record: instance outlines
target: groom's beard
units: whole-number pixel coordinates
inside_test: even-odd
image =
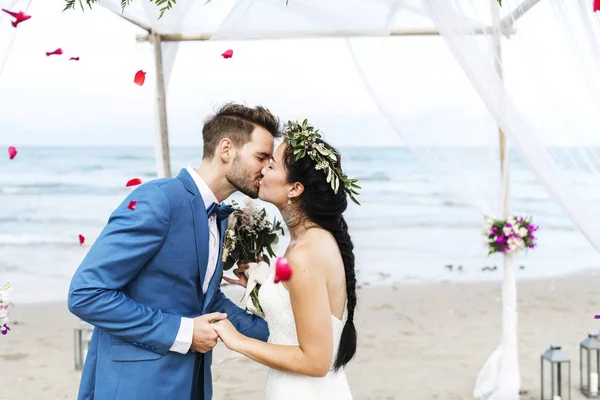
[[[254,199],[258,198],[259,187],[255,183],[256,179],[261,177],[254,177],[247,175],[240,165],[238,156],[237,155],[233,162],[232,169],[226,176],[227,181],[237,190],[241,192],[251,198]]]

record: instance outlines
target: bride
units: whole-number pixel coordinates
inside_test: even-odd
[[[277,149],[269,165],[263,169],[258,198],[278,206],[292,238],[285,254],[293,273],[289,281],[275,284],[272,277],[263,284],[259,292],[259,300],[269,326],[270,334],[268,344],[240,334],[228,319],[213,323],[213,327],[227,347],[269,367],[266,396],[270,400],[291,399],[330,399],[343,400],[352,398],[343,368],[355,356],[357,340],[354,318],[356,298],[355,257],[353,253],[353,246],[343,214],[348,204],[348,197],[354,201],[358,186],[342,172],[338,153],[320,138],[320,134],[306,120],[302,123],[288,122],[283,142]],[[229,282],[247,286],[242,266],[236,272],[237,280],[226,278]]]

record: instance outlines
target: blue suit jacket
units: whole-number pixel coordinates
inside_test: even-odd
[[[209,234],[207,215],[203,200],[194,181],[187,171],[182,170],[177,178],[158,179],[144,184],[134,190],[112,214],[106,226],[75,273],[69,290],[68,305],[72,313],[95,326],[83,371],[78,399],[91,400],[124,399],[163,400],[167,399],[188,400],[191,395],[193,369],[196,355],[190,351],[186,355],[169,351],[176,337],[182,316],[193,317],[216,311],[224,312],[241,333],[265,341],[268,337],[268,329],[265,321],[247,313],[224,296],[219,286],[222,267],[220,261],[205,296],[202,292],[202,283],[207,269]],[[211,365],[212,352],[204,354],[204,399],[212,399]],[[130,210],[128,206],[131,200],[137,201],[135,210]],[[223,220],[219,231],[224,232],[227,223]]]

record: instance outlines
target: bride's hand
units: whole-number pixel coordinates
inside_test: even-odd
[[[239,285],[245,288],[247,287],[248,278],[245,275],[245,271],[249,268],[249,264],[239,264],[237,268],[233,270],[234,275],[239,279],[234,279],[223,276],[223,279],[230,284]]]
[[[229,350],[237,351],[244,338],[244,335],[240,334],[237,330],[229,320],[230,319],[225,319],[212,323],[211,325],[225,345]]]

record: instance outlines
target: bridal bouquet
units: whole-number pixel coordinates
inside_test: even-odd
[[[252,301],[247,309],[256,314],[263,314],[258,299],[258,292],[264,279],[268,275],[267,271],[270,261],[269,257],[274,257],[280,235],[285,235],[281,222],[274,219],[271,223],[267,218],[267,214],[264,208],[259,208],[251,201],[246,202],[245,207],[242,208],[233,200],[234,211],[229,217],[224,238],[222,261],[224,265],[224,270],[229,270],[236,264],[250,264],[250,268],[246,272],[248,279],[247,290],[245,298],[249,296]]]
[[[512,217],[507,220],[495,220],[487,216],[482,231],[484,238],[484,244],[488,247],[489,251],[488,256],[495,253],[510,254],[515,254],[524,249],[530,248],[532,249],[536,247],[536,238],[534,234],[539,228],[537,225],[531,223],[531,217],[526,218],[520,217]]]
[[[10,329],[8,325],[9,320],[8,315],[8,292],[10,288],[10,284],[6,283],[4,286],[0,287],[0,332],[2,335],[6,335]]]

